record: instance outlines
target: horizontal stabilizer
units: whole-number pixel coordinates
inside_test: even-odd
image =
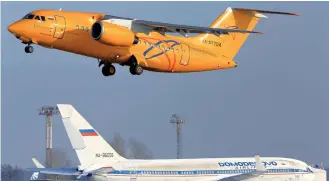
[[[285,15],[300,16],[300,14],[287,12],[274,11],[262,10],[253,9],[239,8],[232,8],[233,11],[240,11],[253,12],[255,14],[259,13],[268,14],[272,14]]]

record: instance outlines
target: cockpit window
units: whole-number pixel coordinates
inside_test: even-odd
[[[41,20],[44,21],[46,21],[44,16],[41,16]]]
[[[40,18],[41,17],[37,16],[33,19],[40,20]]]
[[[33,14],[28,14],[24,16],[23,19],[33,19],[35,15]]]

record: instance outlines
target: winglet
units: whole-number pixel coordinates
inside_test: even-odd
[[[262,163],[260,159],[260,155],[257,154],[255,157],[256,167],[256,171],[262,171],[260,172],[266,171],[266,169],[264,165]]]
[[[30,181],[34,180],[38,180],[39,176],[39,172],[34,172],[30,178]]]
[[[33,156],[32,160],[38,169],[39,168],[46,168],[34,157]]]

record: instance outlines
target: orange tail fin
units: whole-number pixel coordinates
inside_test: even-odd
[[[228,7],[225,12],[224,12],[208,27],[213,28],[219,28],[236,29],[252,31],[255,27],[261,18],[268,18],[264,14],[272,14],[293,15],[297,15],[299,14],[281,12],[269,11],[258,10],[237,8],[232,8]],[[217,36],[213,34],[201,34],[193,38],[193,43],[201,43],[211,50],[220,53],[228,58],[233,59],[247,39],[250,33],[230,33],[227,35],[223,35]]]

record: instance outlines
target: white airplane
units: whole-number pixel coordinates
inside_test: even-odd
[[[163,159],[147,160],[127,159],[119,155],[101,136],[75,109],[72,105],[64,104],[57,104],[67,133],[73,148],[75,150],[80,162],[79,166],[75,168],[43,168],[42,165],[35,161],[37,168],[28,169],[45,174],[72,175],[78,179],[82,178],[100,181],[110,180],[127,181],[136,180],[140,181],[149,180],[164,180],[168,181],[177,180],[191,181],[246,180],[261,180],[290,181],[296,180],[303,181],[326,181],[326,170],[314,168],[303,162],[295,159],[278,157],[264,157],[260,158],[259,155],[252,157],[228,158],[211,158],[189,159]]]

